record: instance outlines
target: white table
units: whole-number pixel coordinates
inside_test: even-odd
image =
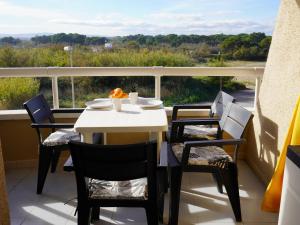
[[[75,131],[81,133],[84,142],[89,143],[93,143],[93,133],[104,133],[104,144],[106,144],[106,133],[119,133],[123,132],[127,133],[144,132],[149,132],[149,139],[151,140],[156,139],[158,146],[158,154],[160,149],[160,145],[162,141],[162,132],[167,131],[168,129],[168,125],[167,116],[164,108],[152,109],[142,109],[137,105],[126,104],[122,104],[122,109],[119,113],[113,109],[92,109],[86,108],[80,116],[74,125]]]

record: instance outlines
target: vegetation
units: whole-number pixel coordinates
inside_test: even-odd
[[[40,84],[39,83],[36,79],[30,78],[1,78],[0,81],[0,109],[11,109],[22,108],[22,103],[38,93]]]
[[[27,45],[31,47],[37,47],[41,45],[68,45],[95,46],[94,50],[101,50],[98,45],[103,45],[107,42],[112,42],[114,49],[118,48],[135,50],[140,49],[157,50],[166,49],[183,53],[190,56],[196,62],[207,62],[207,60],[216,56],[220,52],[226,59],[243,60],[264,61],[266,59],[271,41],[271,37],[259,32],[258,33],[231,35],[220,34],[210,35],[178,35],[174,34],[153,36],[140,34],[121,37],[114,37],[110,38],[106,37],[87,37],[89,36],[73,33],[67,34],[61,33],[50,35],[45,35],[33,37]],[[0,45],[4,45],[8,44],[13,45],[22,45],[22,40],[11,37],[5,37],[0,40]]]
[[[61,43],[62,44],[67,43],[83,45],[101,45],[105,43],[108,39],[104,37],[88,37],[85,35],[83,35],[75,33],[68,34],[62,33],[57,33],[59,34],[50,35],[46,35],[38,36],[31,38],[32,41],[37,44],[49,44],[49,43],[53,44],[57,44]]]
[[[238,60],[265,60],[270,46],[271,41],[271,37],[269,37],[262,33],[254,33],[249,35],[245,34],[242,34],[226,38],[220,45],[221,49],[224,53],[227,58]]]
[[[4,45],[8,44],[9,46],[9,44],[13,45],[17,45],[17,44],[21,43],[21,40],[17,38],[14,38],[10,36],[11,37],[5,37],[1,39],[0,40],[0,45]]]
[[[231,35],[220,34],[207,36],[203,35],[177,35],[173,34],[152,36],[142,35],[135,35],[109,38],[103,37],[88,37],[84,35],[59,33],[61,34],[47,35],[34,37],[29,41],[20,40],[12,37],[7,37],[0,39],[0,67],[34,67],[69,66],[69,53],[62,50],[66,44],[73,45],[72,60],[75,67],[95,67],[150,66],[170,66],[175,67],[203,65],[210,66],[228,66],[227,60],[266,60],[271,38],[262,33]],[[228,91],[233,91],[246,87],[242,84],[233,81],[231,77],[224,78],[214,77],[162,77],[162,98],[167,106],[176,103],[188,103],[208,100],[217,93],[222,83],[222,88]],[[75,94],[77,106],[83,106],[85,101],[93,98],[106,96],[110,89],[120,87],[129,92],[133,84],[140,95],[147,97],[154,96],[154,77],[75,77]],[[12,79],[1,79],[0,88],[0,108],[20,108],[22,102],[39,92],[44,92],[51,101],[51,80],[47,78],[32,79],[28,78],[16,78]],[[71,107],[71,91],[70,78],[62,77],[59,81],[60,105],[66,107]],[[106,41],[112,43],[113,48],[105,48]]]

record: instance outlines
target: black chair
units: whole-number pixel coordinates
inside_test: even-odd
[[[208,103],[200,104],[194,104],[174,105],[171,120],[170,129],[174,120],[175,121],[178,120],[178,112],[183,109],[210,109],[209,113],[208,118],[216,118],[220,119],[225,109],[227,104],[230,103],[235,102],[235,98],[232,96],[220,90],[217,95],[212,104],[206,104]],[[182,139],[181,141],[195,140],[208,139],[215,139],[218,135],[218,131],[217,127],[210,125],[189,125],[184,127],[177,127],[177,130],[172,131],[173,135],[176,132]],[[166,136],[168,141],[170,138],[171,128]],[[193,120],[193,118],[185,118],[186,121]]]
[[[85,225],[90,224],[91,217],[94,219],[99,219],[100,207],[141,207],[145,208],[147,217],[148,224],[154,225],[158,225],[157,194],[157,183],[156,179],[157,165],[157,155],[156,151],[157,147],[157,143],[148,143],[125,145],[96,145],[70,141],[69,144],[75,172],[77,187],[78,207],[78,225]]]
[[[171,141],[167,146],[167,151],[169,155],[169,165],[172,165],[170,169],[170,178],[171,198],[172,202],[171,206],[172,220],[171,224],[177,224],[178,220],[178,211],[180,196],[181,181],[183,172],[202,172],[211,173],[215,176],[218,186],[219,192],[222,192],[222,187],[224,184],[237,222],[242,220],[240,204],[239,189],[238,184],[237,157],[239,146],[246,140],[242,139],[246,127],[252,117],[252,113],[238,105],[234,103],[229,103],[226,108],[222,116],[221,120],[205,120],[193,121],[193,124],[201,124],[208,125],[210,124],[217,125],[221,133],[225,132],[230,135],[233,139],[221,139],[223,138],[213,140],[189,141],[183,143],[179,143],[181,139],[171,133]],[[233,158],[227,154],[222,147],[227,145],[230,145],[235,147]],[[177,121],[172,123],[172,126],[181,126],[190,125],[191,121],[187,123],[184,121]]]
[[[48,171],[51,164],[51,172],[54,173],[55,172],[61,151],[68,150],[68,140],[76,140],[80,141],[80,135],[71,129],[74,125],[70,123],[55,123],[54,115],[52,114],[59,113],[80,113],[84,110],[80,109],[51,109],[44,96],[40,94],[40,95],[34,97],[23,104],[30,117],[32,122],[31,127],[35,128],[37,132],[39,147],[38,179],[37,184],[37,194],[41,194],[42,192]],[[49,134],[46,138],[42,135],[46,133]],[[50,129],[51,130],[50,134],[46,131]],[[48,129],[45,131],[44,129]]]

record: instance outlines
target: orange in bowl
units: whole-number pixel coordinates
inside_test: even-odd
[[[109,93],[111,94],[108,96],[111,98],[128,98],[128,94],[124,92],[123,91],[121,88],[117,88],[113,90]]]

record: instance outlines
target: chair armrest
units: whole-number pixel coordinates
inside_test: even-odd
[[[181,105],[175,105],[173,106],[173,110],[176,109],[174,110],[185,109],[209,109],[211,108],[211,104],[185,104]]]
[[[177,118],[177,114],[180,109],[211,109],[211,104],[185,104],[181,105],[174,105],[173,107],[172,120],[176,120]]]
[[[196,141],[190,141],[184,142],[185,147],[188,148],[199,146],[211,146],[228,145],[236,145],[241,144],[246,141],[244,140],[246,139],[217,139],[219,140],[214,140]]]
[[[74,124],[72,123],[32,123],[31,126],[33,128],[73,128],[74,126]]]
[[[69,157],[66,161],[63,168],[64,171],[70,172],[74,171],[74,168],[72,158],[70,155]]]
[[[206,118],[204,119],[181,119],[172,121],[172,125],[176,126],[193,125],[218,125],[220,120],[219,118]]]
[[[170,146],[167,142],[163,142],[161,146],[160,157],[160,162],[159,167],[178,167],[180,166],[180,162],[179,164],[178,160],[174,154],[171,148],[171,144]]]
[[[81,113],[85,110],[81,108],[77,108],[75,109],[52,109],[51,112],[54,113]]]

